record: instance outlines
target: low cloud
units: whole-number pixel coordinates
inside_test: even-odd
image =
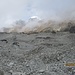
[[[6,27],[4,28],[9,28],[13,27],[14,30],[15,26],[14,28],[13,25],[14,22],[21,19],[22,20],[26,22],[28,21],[31,16],[37,16],[44,20],[45,21],[51,20],[56,21],[58,22],[67,20],[74,20],[75,18],[75,0],[65,0],[67,1],[63,0],[0,0],[0,28]],[[33,27],[32,29],[28,28],[26,29],[29,31],[33,30],[35,28]],[[23,31],[25,31],[27,26],[25,27],[24,25]],[[34,27],[38,27],[36,26],[38,25],[39,28],[39,24],[38,24],[34,24],[37,25]],[[41,25],[44,25],[45,27],[45,22]],[[30,24],[29,26],[31,27],[32,25]],[[55,26],[56,28],[59,26]],[[16,25],[17,29],[18,27]],[[41,26],[40,26],[41,28],[43,27]]]

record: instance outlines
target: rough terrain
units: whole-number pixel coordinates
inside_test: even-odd
[[[42,32],[38,33],[29,34],[19,33],[0,33],[0,75],[75,75],[75,66],[66,66],[65,64],[70,62],[75,63],[75,35],[74,33],[64,32],[51,33],[49,32]]]

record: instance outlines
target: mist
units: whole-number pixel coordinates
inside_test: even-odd
[[[68,23],[69,21],[74,23],[75,19],[75,0],[65,0],[67,1],[63,0],[18,0],[20,1],[16,0],[0,0],[0,29],[1,29],[0,31],[11,32],[36,32],[34,31],[38,32],[43,31],[48,28],[51,30],[55,30],[58,31],[62,30],[68,26]],[[31,16],[36,16],[40,18],[41,19],[39,23],[39,21],[35,22],[37,21],[33,22],[29,22],[30,17],[33,17]],[[23,21],[24,25],[23,23],[23,25],[21,24],[20,23],[21,22]],[[16,25],[17,20],[19,23],[17,23]],[[23,20],[21,21],[19,20]]]

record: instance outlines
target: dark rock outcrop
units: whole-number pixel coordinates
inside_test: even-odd
[[[75,33],[75,26],[72,26],[69,30],[70,33]]]

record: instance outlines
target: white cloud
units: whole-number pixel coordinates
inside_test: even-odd
[[[23,19],[27,19],[32,16],[39,16],[41,18],[49,18],[56,19],[60,19],[60,15],[64,13],[68,10],[73,9],[75,9],[75,0],[65,0],[67,1],[63,0],[0,0],[0,27],[4,27],[9,25],[7,24],[9,24],[16,20]],[[74,13],[73,14],[74,16]]]
[[[8,24],[17,19],[19,19],[23,17],[24,15],[24,9],[26,5],[26,3],[29,1],[27,0],[0,0],[0,27],[2,27]]]

